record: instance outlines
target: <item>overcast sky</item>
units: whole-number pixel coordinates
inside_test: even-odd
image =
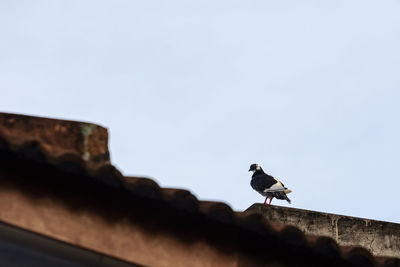
[[[152,177],[162,186],[185,188],[202,200],[219,200],[227,203],[237,210],[244,210],[255,202],[263,202],[264,198],[250,188],[250,163],[259,163],[265,171],[279,179],[294,192],[289,195],[292,200],[291,207],[400,222],[400,124],[400,0],[376,1],[264,1],[165,1],[69,1],[0,1],[0,111],[94,122],[109,128],[112,162],[126,175],[144,175]],[[273,204],[289,206],[286,202],[274,200]]]

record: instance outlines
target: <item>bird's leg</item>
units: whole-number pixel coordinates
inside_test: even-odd
[[[274,197],[271,197],[269,203],[270,206],[273,198]]]
[[[266,203],[268,198],[266,197],[264,202],[265,206],[267,203]]]

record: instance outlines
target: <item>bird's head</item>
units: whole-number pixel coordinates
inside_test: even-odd
[[[261,170],[261,166],[257,164],[251,164],[250,167],[249,171],[256,172],[257,170]]]

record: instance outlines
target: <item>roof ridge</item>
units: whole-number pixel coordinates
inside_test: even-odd
[[[138,197],[154,199],[162,201],[174,208],[184,212],[200,214],[212,221],[236,227],[262,235],[266,234],[275,236],[288,244],[295,246],[307,246],[317,253],[330,257],[338,257],[357,265],[357,259],[362,258],[362,263],[366,261],[383,266],[389,261],[396,266],[400,266],[400,259],[387,258],[383,257],[376,258],[367,250],[363,248],[339,246],[335,240],[329,237],[306,235],[297,227],[269,222],[259,214],[247,211],[241,212],[233,211],[231,207],[225,203],[213,201],[201,201],[188,190],[172,188],[162,188],[152,178],[123,176],[111,163],[108,148],[108,136],[107,129],[95,124],[6,113],[0,113],[0,151],[9,151],[21,158],[41,164],[49,164],[64,172],[70,172],[94,178],[103,183],[126,190]]]

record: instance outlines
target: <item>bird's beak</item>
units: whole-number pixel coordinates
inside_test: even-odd
[[[252,169],[247,170],[250,172],[251,170]]]

